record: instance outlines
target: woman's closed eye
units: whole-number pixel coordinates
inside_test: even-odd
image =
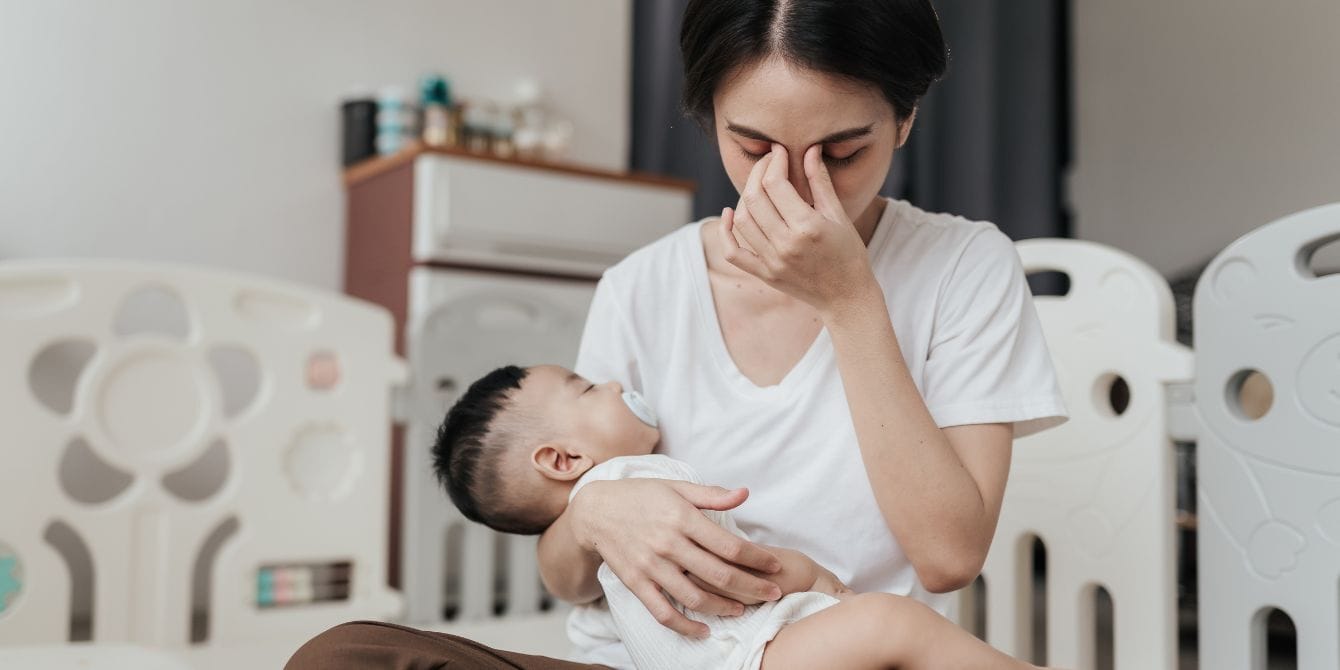
[[[862,147],[840,156],[831,155],[826,150],[822,156],[830,168],[839,168],[853,163],[864,151],[866,147]]]
[[[850,164],[854,162],[860,154],[864,151],[865,147],[862,147],[844,155],[838,156],[832,155],[825,151],[823,155],[823,158],[830,168],[839,168]],[[740,145],[740,151],[745,158],[751,161],[757,161],[768,155],[767,151],[760,153],[751,152]]]
[[[758,161],[771,152],[766,149],[760,152],[753,152],[741,145],[737,144],[737,147],[745,158],[751,161]]]

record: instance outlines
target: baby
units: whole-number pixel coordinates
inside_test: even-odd
[[[655,415],[635,392],[626,392],[615,382],[596,385],[561,367],[545,365],[530,368],[502,367],[477,380],[448,412],[433,447],[435,470],[453,502],[466,517],[506,533],[540,534],[559,516],[579,489],[592,481],[638,478],[674,479],[702,483],[685,463],[652,453],[660,438]],[[780,572],[766,576],[783,590],[781,600],[748,606],[740,617],[720,617],[685,611],[686,616],[706,624],[712,633],[704,640],[683,637],[658,623],[604,563],[598,573],[608,610],[598,604],[578,605],[573,618],[590,630],[592,621],[609,618],[638,670],[681,669],[898,668],[1034,668],[988,646],[916,600],[884,593],[854,594],[832,574],[798,551],[769,547],[784,565]],[[703,511],[711,519],[733,533],[747,538],[726,512]]]

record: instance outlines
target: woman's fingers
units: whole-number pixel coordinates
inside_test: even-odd
[[[686,481],[676,480],[668,482],[670,487],[688,502],[700,509],[723,511],[733,509],[741,504],[748,498],[749,492],[747,488],[727,489],[723,487],[702,485]]]
[[[784,176],[786,171],[785,152],[778,144],[773,144],[772,150],[755,164],[741,194],[742,202],[750,217],[769,238],[783,233],[787,229],[787,224],[775,207],[763,185],[764,176],[771,170],[781,169]],[[762,253],[762,249],[755,247],[755,251]]]
[[[662,590],[686,609],[697,612],[717,616],[736,616],[742,613],[743,607],[741,603],[724,596],[713,593],[694,583],[684,569],[677,567],[672,559],[665,562],[665,570],[657,572],[653,579],[659,583]],[[699,553],[703,553],[700,549],[696,549]]]
[[[761,257],[770,254],[773,247],[766,233],[754,222],[746,204],[742,201],[740,207],[732,212],[732,229],[741,240],[746,249]]]
[[[741,200],[734,213],[732,226],[745,246],[756,255],[766,259],[773,254],[773,244],[768,232],[757,222],[754,209],[756,205],[750,203],[758,203],[762,192],[760,184],[761,176],[774,156],[769,153],[757,162],[751,172],[745,187],[741,193]],[[766,195],[762,195],[762,199],[766,201]]]
[[[766,169],[761,182],[764,190],[779,214],[786,221],[788,226],[801,221],[812,214],[814,210],[798,193],[789,179],[789,161],[786,149],[778,144],[774,144],[772,154],[774,158]]]
[[[686,575],[691,582],[697,586],[709,592],[727,597],[727,599],[740,605],[739,609],[735,615],[742,614],[744,607],[752,605],[760,604],[765,601],[748,598],[740,594],[728,594],[700,579],[695,575],[691,573],[686,573]]]
[[[687,533],[693,541],[707,551],[728,563],[752,569],[762,573],[774,573],[782,569],[782,563],[775,555],[763,548],[721,527],[703,516],[700,523],[696,520]],[[710,575],[698,575],[711,582]],[[754,586],[761,586],[756,582],[750,582]]]
[[[815,209],[832,221],[840,222],[846,220],[846,216],[832,183],[831,177],[822,159],[822,147],[816,144],[807,150],[804,159],[804,165],[812,196],[815,202]]]
[[[696,542],[726,560],[765,573],[774,573],[782,569],[782,562],[772,552],[735,535],[704,519],[707,523],[704,528],[719,530],[721,532],[693,538]],[[675,481],[670,483],[671,488],[688,502],[701,510],[727,511],[739,506],[748,498],[748,489],[742,488],[731,489],[715,486],[706,486],[684,481]]]
[[[705,624],[690,620],[674,607],[658,585],[650,579],[626,579],[618,574],[616,570],[616,575],[643,604],[656,621],[682,635],[695,638],[704,638],[711,632]]]
[[[735,212],[729,208],[724,208],[722,215],[721,225],[719,226],[724,259],[728,262],[754,276],[762,278],[767,269],[755,253],[740,246],[735,237]]]
[[[747,572],[732,561],[725,560],[714,554],[712,549],[706,545],[695,544],[684,549],[681,553],[671,557],[672,561],[678,564],[699,579],[715,588],[718,592],[737,597],[741,600],[751,602],[777,600],[783,594],[775,583]],[[741,539],[710,521],[705,520],[715,531],[737,539]],[[742,540],[747,545],[751,544]]]

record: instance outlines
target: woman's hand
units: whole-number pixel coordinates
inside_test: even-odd
[[[578,491],[571,504],[578,543],[586,550],[598,553],[615,574],[646,607],[658,622],[686,636],[703,637],[709,633],[707,626],[687,618],[669,602],[666,594],[689,610],[723,616],[742,614],[743,603],[779,599],[782,591],[764,576],[782,569],[780,561],[773,554],[733,534],[708,519],[700,509],[727,510],[740,505],[748,495],[746,489],[729,490],[684,482],[650,479],[631,479],[592,483]],[[715,594],[700,587],[691,577],[714,587]]]
[[[837,197],[818,144],[807,150],[804,159],[805,172],[814,201],[812,208],[799,194],[788,179],[788,161],[785,148],[774,144],[771,152],[756,163],[746,184],[737,210],[723,209],[720,233],[726,260],[771,286],[803,301],[825,314],[876,286],[865,246]]]

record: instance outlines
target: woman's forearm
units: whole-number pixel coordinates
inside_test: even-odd
[[[978,572],[994,533],[995,515],[984,501],[981,489],[930,414],[905,363],[879,285],[871,277],[871,283],[823,315],[832,340],[862,457],[882,516],[928,589],[939,592],[958,588]]]
[[[598,554],[586,551],[581,547],[573,528],[573,514],[570,506],[542,535],[538,544],[538,560],[543,583],[551,594],[574,605],[592,601],[603,594],[597,577],[597,573],[601,560]]]

